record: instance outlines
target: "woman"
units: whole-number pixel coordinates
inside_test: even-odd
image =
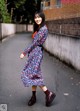
[[[29,106],[31,106],[36,103],[36,90],[38,85],[44,92],[46,96],[46,106],[50,106],[52,102],[56,95],[53,92],[49,91],[44,83],[44,82],[41,71],[41,64],[43,56],[43,48],[42,46],[46,39],[48,34],[48,32],[47,28],[45,24],[45,16],[43,12],[38,12],[40,13],[36,13],[34,19],[35,23],[38,25],[38,29],[36,31],[33,35],[33,40],[31,45],[23,51],[23,52],[20,56],[21,59],[24,58],[25,55],[28,54],[28,59],[27,63],[26,63],[21,75],[21,78],[25,87],[27,87],[31,85],[32,87],[32,94],[31,98],[28,103]]]

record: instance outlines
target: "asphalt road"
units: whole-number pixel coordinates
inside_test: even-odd
[[[21,76],[21,70],[22,70],[24,65],[27,58],[26,56],[22,61],[19,57],[21,53],[28,44],[31,43],[32,39],[31,38],[31,34],[29,33],[22,33],[20,34],[16,34],[11,36],[6,39],[5,38],[1,44],[0,42],[0,109],[2,104],[6,104],[7,106],[7,111],[80,111],[80,72],[75,70],[68,66],[63,63],[54,57],[49,55],[48,53],[44,51],[44,56],[42,64],[42,70],[44,79],[47,86],[51,91],[55,92],[57,96],[56,97],[51,107],[46,107],[45,104],[45,95],[39,87],[37,90],[37,103],[34,105],[30,107],[27,104],[27,103],[31,96],[31,87],[24,87],[22,82],[20,78]],[[4,111],[6,110],[3,107]],[[0,111],[2,111],[1,108]]]

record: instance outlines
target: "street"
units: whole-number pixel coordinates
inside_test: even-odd
[[[19,59],[21,58],[19,57],[22,52],[28,45],[32,41],[30,33],[22,33],[18,34],[12,35],[6,39],[5,38],[1,44],[0,42],[0,104],[7,104],[7,111],[80,111],[80,72],[75,70],[63,63],[58,59],[44,51],[44,55],[42,65],[41,67],[42,69],[44,80],[48,88],[52,91],[56,93],[56,98],[55,98],[51,107],[46,107],[45,104],[45,95],[42,90],[38,87],[37,92],[37,103],[34,105],[30,107],[27,104],[27,103],[30,98],[32,93],[31,91],[31,87],[24,87],[24,86],[21,80],[21,72],[24,66],[27,56],[23,59]]]

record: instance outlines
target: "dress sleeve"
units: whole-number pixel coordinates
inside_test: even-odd
[[[45,34],[44,30],[40,30],[36,35],[36,36],[33,40],[31,44],[23,51],[24,56],[25,55],[31,52],[34,48],[35,47],[41,44],[40,42],[44,37],[44,32]]]

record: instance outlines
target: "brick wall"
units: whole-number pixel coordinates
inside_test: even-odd
[[[73,2],[69,3],[65,3],[63,2],[60,8],[57,8],[55,4],[55,2],[52,4],[54,4],[53,7],[50,8],[45,10],[44,11],[46,18],[47,22],[49,20],[61,19],[65,18],[64,19],[68,18],[79,17],[80,17],[80,1],[79,3],[77,2],[71,3]]]

